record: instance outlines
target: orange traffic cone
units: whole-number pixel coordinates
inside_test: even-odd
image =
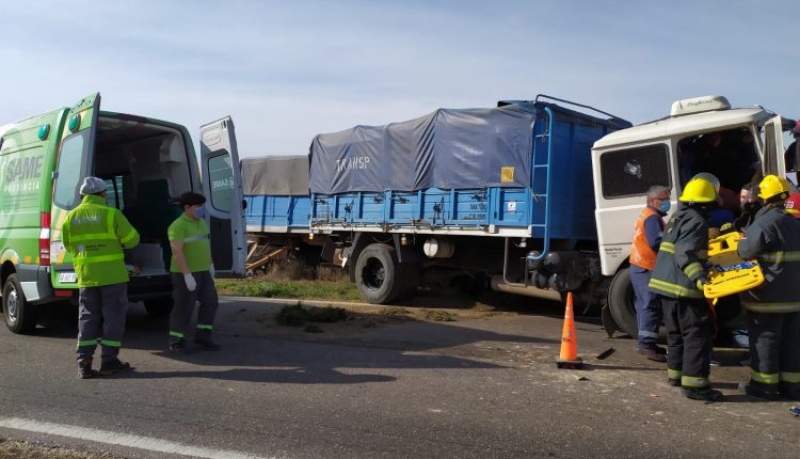
[[[562,334],[560,356],[557,362],[557,368],[579,369],[583,367],[583,362],[577,354],[577,346],[573,307],[573,296],[571,292],[567,292],[567,301],[565,313],[565,317]]]

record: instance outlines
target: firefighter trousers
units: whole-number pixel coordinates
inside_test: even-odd
[[[218,297],[213,278],[209,271],[192,272],[192,275],[197,283],[194,291],[188,291],[183,274],[179,273],[171,273],[174,305],[170,317],[170,344],[176,343],[187,338],[196,302],[199,302],[195,338],[197,340],[211,340],[213,325],[218,305]]]
[[[668,367],[670,378],[675,379],[679,374],[683,387],[700,388],[709,386],[708,375],[709,377],[712,345],[712,328],[710,308],[705,299],[683,298],[674,299],[658,295],[662,306],[667,333],[668,349]]]
[[[747,317],[751,359],[751,380],[769,387],[776,387],[779,382],[783,389],[788,389],[792,391],[800,391],[800,312],[788,313],[763,313],[747,311]]]
[[[83,287],[79,289],[78,360],[83,360],[93,357],[99,341],[102,348],[101,354],[102,362],[109,362],[117,359],[123,338],[128,307],[127,288],[127,283],[122,283],[105,286],[95,287]]]

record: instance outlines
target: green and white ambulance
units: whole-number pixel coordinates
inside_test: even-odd
[[[70,258],[60,239],[64,216],[80,202],[78,188],[84,177],[90,175],[105,178],[108,189],[108,204],[121,210],[141,235],[141,245],[126,253],[126,263],[131,274],[128,290],[130,302],[142,301],[150,315],[167,315],[172,306],[169,267],[171,253],[167,236],[168,225],[181,213],[176,198],[185,191],[203,192],[208,199],[206,206],[216,273],[244,274],[245,240],[239,162],[232,119],[227,117],[200,127],[202,176],[189,132],[181,125],[134,115],[100,111],[100,93],[84,98],[71,108],[60,108],[0,127],[0,285],[2,289],[2,311],[6,325],[14,333],[32,333],[37,325],[37,313],[43,304],[76,302],[78,294],[75,274]]]

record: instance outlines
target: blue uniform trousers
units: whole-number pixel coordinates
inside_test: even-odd
[[[663,316],[662,307],[655,294],[650,291],[648,287],[651,277],[652,271],[646,269],[632,264],[629,270],[631,282],[635,293],[635,307],[637,315],[638,337],[638,345],[641,349],[655,346],[658,336],[659,329]]]

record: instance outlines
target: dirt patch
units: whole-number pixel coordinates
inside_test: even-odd
[[[335,303],[296,301],[277,301],[273,303],[262,304],[257,308],[241,308],[235,314],[235,319],[240,322],[248,322],[256,324],[261,331],[275,337],[313,339],[338,338],[358,335],[382,327],[392,326],[415,321],[446,322],[469,320],[500,315],[505,313],[481,308],[454,309],[372,305],[359,303]],[[322,321],[297,320],[299,308],[308,311],[308,315],[318,315],[324,317],[336,316],[336,320]]]
[[[114,456],[104,453],[101,454],[77,451],[63,448],[31,443],[6,440],[0,438],[0,459],[124,459],[119,456]]]

